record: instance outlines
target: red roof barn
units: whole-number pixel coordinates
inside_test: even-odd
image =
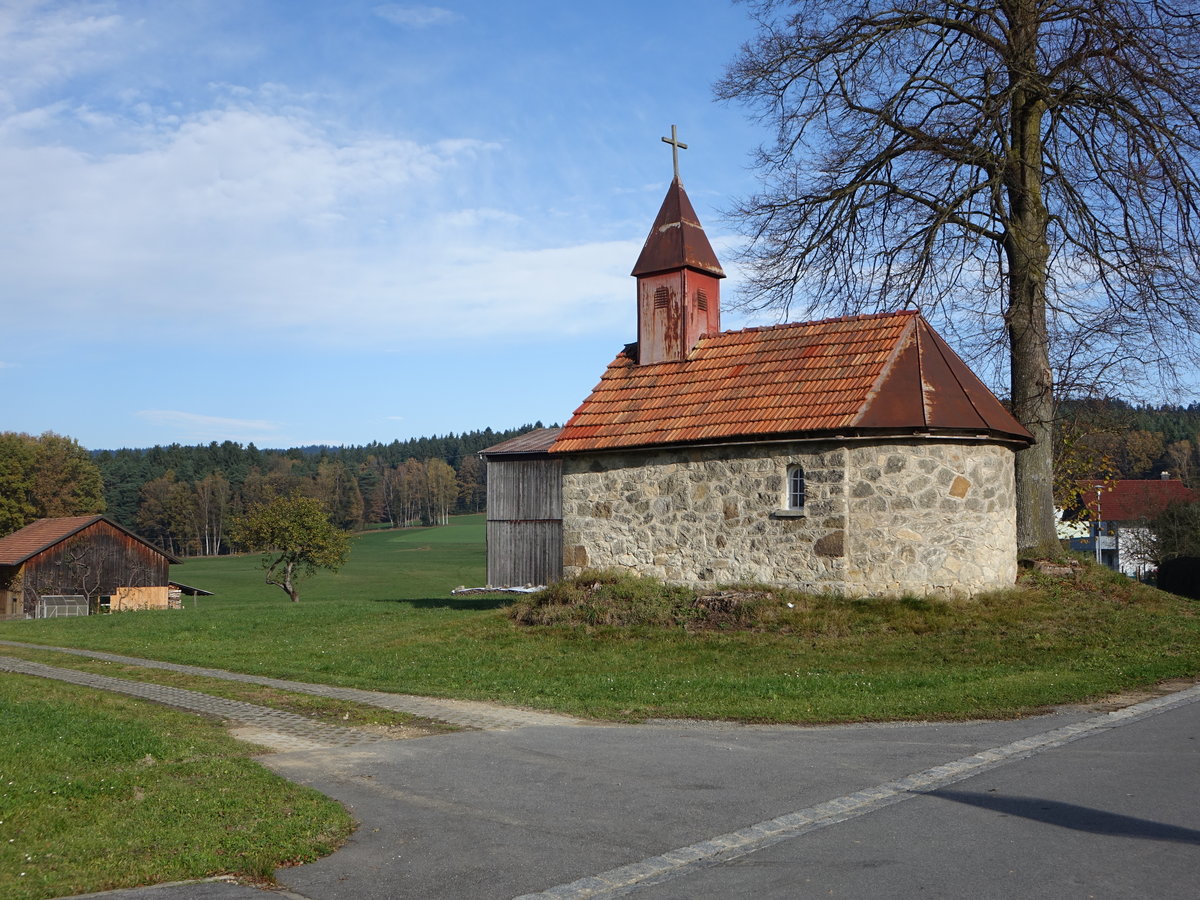
[[[108,599],[112,609],[165,608],[168,604],[169,565],[178,560],[102,515],[42,519],[0,539],[0,618],[42,617],[55,614],[54,610],[70,610],[70,614],[98,610],[101,602]],[[52,597],[84,598],[78,603],[50,601]]]

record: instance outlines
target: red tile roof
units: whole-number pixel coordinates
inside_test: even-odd
[[[848,317],[704,335],[686,360],[637,366],[632,352],[619,354],[593,391],[568,422],[550,450],[554,453],[787,436],[940,431],[979,434],[1025,444],[1033,439],[914,310],[887,314]]]
[[[1200,495],[1188,488],[1178,479],[1126,479],[1106,482],[1100,481],[1081,482],[1081,497],[1086,505],[1092,520],[1096,520],[1097,510],[1096,488],[1100,487],[1099,513],[1102,521],[1128,522],[1151,519],[1157,516],[1172,502],[1192,502],[1200,500]]]
[[[102,515],[49,518],[39,520],[0,539],[0,565],[9,566],[20,565],[32,557],[91,526],[97,522],[103,521],[114,528],[127,534],[166,557],[172,564],[179,561],[175,558]]]

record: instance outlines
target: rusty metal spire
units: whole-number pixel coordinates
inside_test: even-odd
[[[679,171],[678,150],[682,149],[688,149],[688,145],[678,141],[677,136],[676,124],[671,124],[671,138],[663,137],[660,139],[666,143],[672,145],[673,164],[674,172],[674,178],[677,182],[680,176]]]

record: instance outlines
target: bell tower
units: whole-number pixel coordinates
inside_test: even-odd
[[[632,273],[637,279],[638,343],[638,365],[685,360],[702,334],[720,332],[720,280],[725,276],[679,178],[678,151],[688,147],[677,140],[676,126],[672,125],[670,138],[662,137],[663,141],[672,145],[674,177]]]

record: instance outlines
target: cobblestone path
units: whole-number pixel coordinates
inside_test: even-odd
[[[388,739],[384,736],[352,728],[328,725],[288,712],[174,687],[134,681],[58,667],[0,655],[0,670],[61,681],[145,699],[186,711],[214,716],[233,723],[235,736],[278,749],[293,750],[354,746]]]
[[[272,687],[284,690],[359,703],[481,730],[504,730],[532,725],[583,725],[585,721],[573,717],[471,701],[429,698],[285,680],[93,651],[0,640],[0,645],[58,652],[125,664]],[[249,739],[254,728],[292,737],[305,748],[319,746],[350,746],[387,739],[369,732],[317,723],[298,715],[182,689],[98,675],[0,656],[0,670],[45,677],[142,697],[182,709],[219,716],[251,729],[238,735]]]

